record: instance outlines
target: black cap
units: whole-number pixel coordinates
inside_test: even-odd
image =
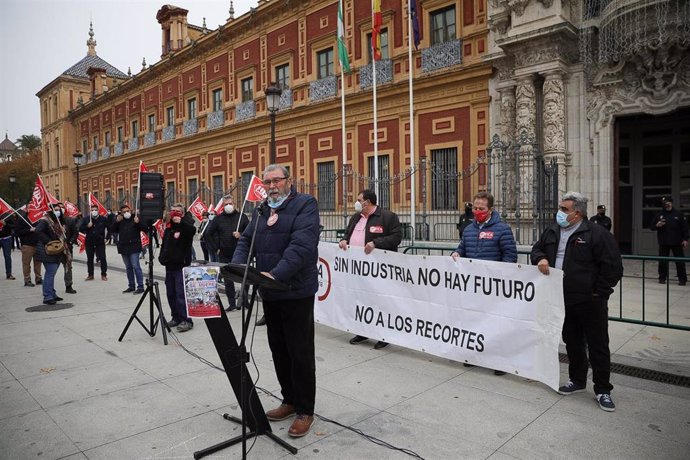
[[[597,208],[597,210],[606,210],[606,206],[604,205],[598,205]]]
[[[661,203],[666,203],[668,202],[673,203],[673,199],[670,197],[663,197],[661,201],[663,202]]]

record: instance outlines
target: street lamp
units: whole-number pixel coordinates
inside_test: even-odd
[[[10,189],[11,195],[12,204],[16,207],[17,201],[15,194],[16,175],[13,171],[9,176]]]
[[[82,212],[81,201],[80,181],[79,168],[83,155],[78,149],[73,155],[74,163],[76,167],[77,192],[77,207],[81,213]]]
[[[270,164],[275,164],[276,160],[275,130],[275,122],[276,114],[279,109],[280,98],[282,91],[280,87],[275,82],[271,82],[269,86],[265,90],[267,109],[268,110],[271,122],[271,137],[270,160]]]

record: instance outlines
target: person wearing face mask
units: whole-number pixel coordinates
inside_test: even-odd
[[[76,242],[78,235],[78,228],[79,222],[77,217],[68,217],[65,213],[65,207],[63,203],[55,203],[54,212],[60,223],[64,231],[66,254],[67,255],[62,261],[64,273],[65,292],[71,294],[76,294],[77,292],[73,287],[72,258],[73,260],[73,246]]]
[[[461,257],[474,259],[513,263],[517,263],[517,248],[510,226],[501,221],[499,213],[493,208],[494,202],[493,196],[486,192],[481,192],[475,195],[472,209],[473,219],[463,232],[458,246],[455,251],[450,254],[454,261]],[[506,375],[504,371],[494,369],[494,374],[499,376]],[[464,367],[474,367],[470,364],[464,363]]]
[[[466,201],[465,206],[465,212],[461,216],[459,222],[456,226],[459,232],[459,239],[461,239],[465,228],[471,224],[474,218],[473,212],[473,208],[472,203]]]
[[[205,233],[205,238],[207,242],[211,242],[211,247],[217,250],[217,260],[221,263],[228,263],[232,260],[238,241],[242,233],[248,225],[249,221],[246,215],[237,211],[234,207],[234,203],[231,196],[226,196],[223,200],[223,211],[210,222]],[[225,289],[228,300],[227,312],[240,308],[237,304],[235,296],[235,288],[232,282],[225,283]]]
[[[366,189],[360,192],[355,203],[355,212],[350,219],[343,238],[339,243],[339,247],[343,250],[347,250],[348,245],[363,247],[365,254],[369,254],[375,249],[385,250],[397,252],[400,243],[402,239],[402,230],[398,216],[394,212],[377,207],[377,196],[372,190]],[[367,341],[368,337],[357,335],[350,339],[349,343],[354,345]],[[378,350],[385,347],[389,344],[384,341],[379,341],[373,347]]]
[[[87,256],[87,273],[86,281],[90,281],[94,279],[94,254],[100,262],[101,278],[103,281],[107,281],[107,262],[105,248],[105,234],[108,223],[107,218],[98,214],[98,206],[91,206],[90,215],[83,219],[79,231],[85,234],[85,248]]]
[[[129,205],[123,204],[120,208],[120,212],[117,216],[112,226],[112,233],[118,234],[117,245],[117,249],[123,260],[126,270],[128,282],[128,287],[121,292],[126,293],[133,293],[136,295],[144,293],[143,273],[140,264],[139,258],[142,251],[141,236],[140,232],[146,232],[147,228],[140,221],[139,217],[132,214]],[[136,291],[135,288],[135,280],[136,282]]]
[[[587,390],[588,357],[592,368],[595,398],[602,410],[610,412],[615,411],[615,405],[611,397],[609,340],[608,333],[608,299],[623,274],[622,259],[616,242],[611,233],[604,228],[587,220],[587,198],[576,192],[567,192],[561,199],[555,223],[545,229],[531,251],[531,262],[545,275],[550,275],[550,266],[563,270],[563,286],[565,313],[562,335],[569,361],[569,381],[557,391],[564,396]]]
[[[43,277],[42,290],[44,304],[53,305],[62,300],[57,294],[54,288],[54,282],[55,276],[60,265],[67,256],[66,250],[59,254],[49,255],[45,248],[47,242],[59,240],[65,243],[64,234],[64,230],[59,220],[60,213],[58,206],[51,206],[51,209],[37,222],[35,232],[38,242],[36,248],[39,260],[42,262],[45,270]]]
[[[212,249],[209,253],[209,247],[206,241],[206,237],[205,232],[210,222],[209,217],[209,213],[205,211],[202,214],[202,219],[198,229],[200,245],[204,256],[204,260],[208,262],[208,261],[215,262],[215,253]],[[213,257],[213,259],[210,258]]]
[[[193,329],[193,321],[187,315],[184,290],[183,268],[190,265],[192,260],[192,254],[191,250],[195,233],[195,227],[185,216],[184,206],[178,202],[171,207],[166,220],[166,225],[158,260],[166,269],[165,283],[166,289],[166,294],[171,311],[172,319],[166,323],[170,327],[177,327],[177,332],[185,332]]]
[[[684,257],[684,250],[687,246],[690,235],[688,223],[685,219],[682,213],[674,209],[672,198],[662,198],[662,211],[657,214],[653,219],[650,225],[650,229],[656,232],[659,248],[659,256],[668,257],[670,252],[675,257]],[[684,287],[687,283],[687,273],[684,261],[676,261],[676,271],[678,278],[678,284]],[[659,275],[659,283],[665,284],[668,277],[669,266],[668,261],[659,261],[658,273]]]
[[[37,247],[38,241],[35,232],[35,227],[28,223],[28,216],[25,210],[18,210],[17,213],[21,217],[16,221],[15,232],[21,238],[22,268],[25,287],[32,287],[42,284],[41,264],[37,254]],[[33,261],[33,268],[35,284],[31,281],[31,264]]]
[[[594,223],[602,226],[610,231],[612,227],[612,222],[610,218],[606,214],[606,205],[598,205],[597,208],[597,215],[590,217],[590,221]]]
[[[287,419],[296,414],[287,434],[292,437],[306,436],[313,424],[316,386],[314,332],[314,305],[318,284],[317,263],[318,259],[319,223],[318,205],[316,199],[310,195],[298,193],[292,186],[292,181],[286,168],[272,163],[264,171],[263,180],[268,196],[264,204],[254,210],[253,218],[239,239],[232,262],[246,264],[249,258],[249,249],[255,225],[257,227],[254,249],[256,268],[269,277],[290,286],[290,290],[280,291],[260,288],[266,322],[268,341],[283,398],[281,406],[266,412],[267,419],[274,421]]]
[[[10,215],[0,221],[0,244],[4,256],[6,276],[6,280],[13,280],[17,279],[13,276],[12,269],[12,262],[11,253],[13,249],[13,233],[16,221],[16,217]]]

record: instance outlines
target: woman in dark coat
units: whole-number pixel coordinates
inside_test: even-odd
[[[61,263],[63,263],[68,256],[67,251],[57,255],[47,255],[45,246],[49,241],[60,240],[65,244],[65,237],[64,230],[53,210],[47,212],[37,223],[35,233],[38,240],[36,248],[38,259],[42,262],[45,269],[42,286],[43,300],[44,304],[52,305],[64,299],[58,296],[54,288],[54,281],[56,273]]]

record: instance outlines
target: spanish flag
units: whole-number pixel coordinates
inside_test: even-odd
[[[382,20],[380,0],[372,0],[372,46],[373,56],[374,60],[379,60],[382,58],[381,51],[381,41],[380,36],[381,32]]]

